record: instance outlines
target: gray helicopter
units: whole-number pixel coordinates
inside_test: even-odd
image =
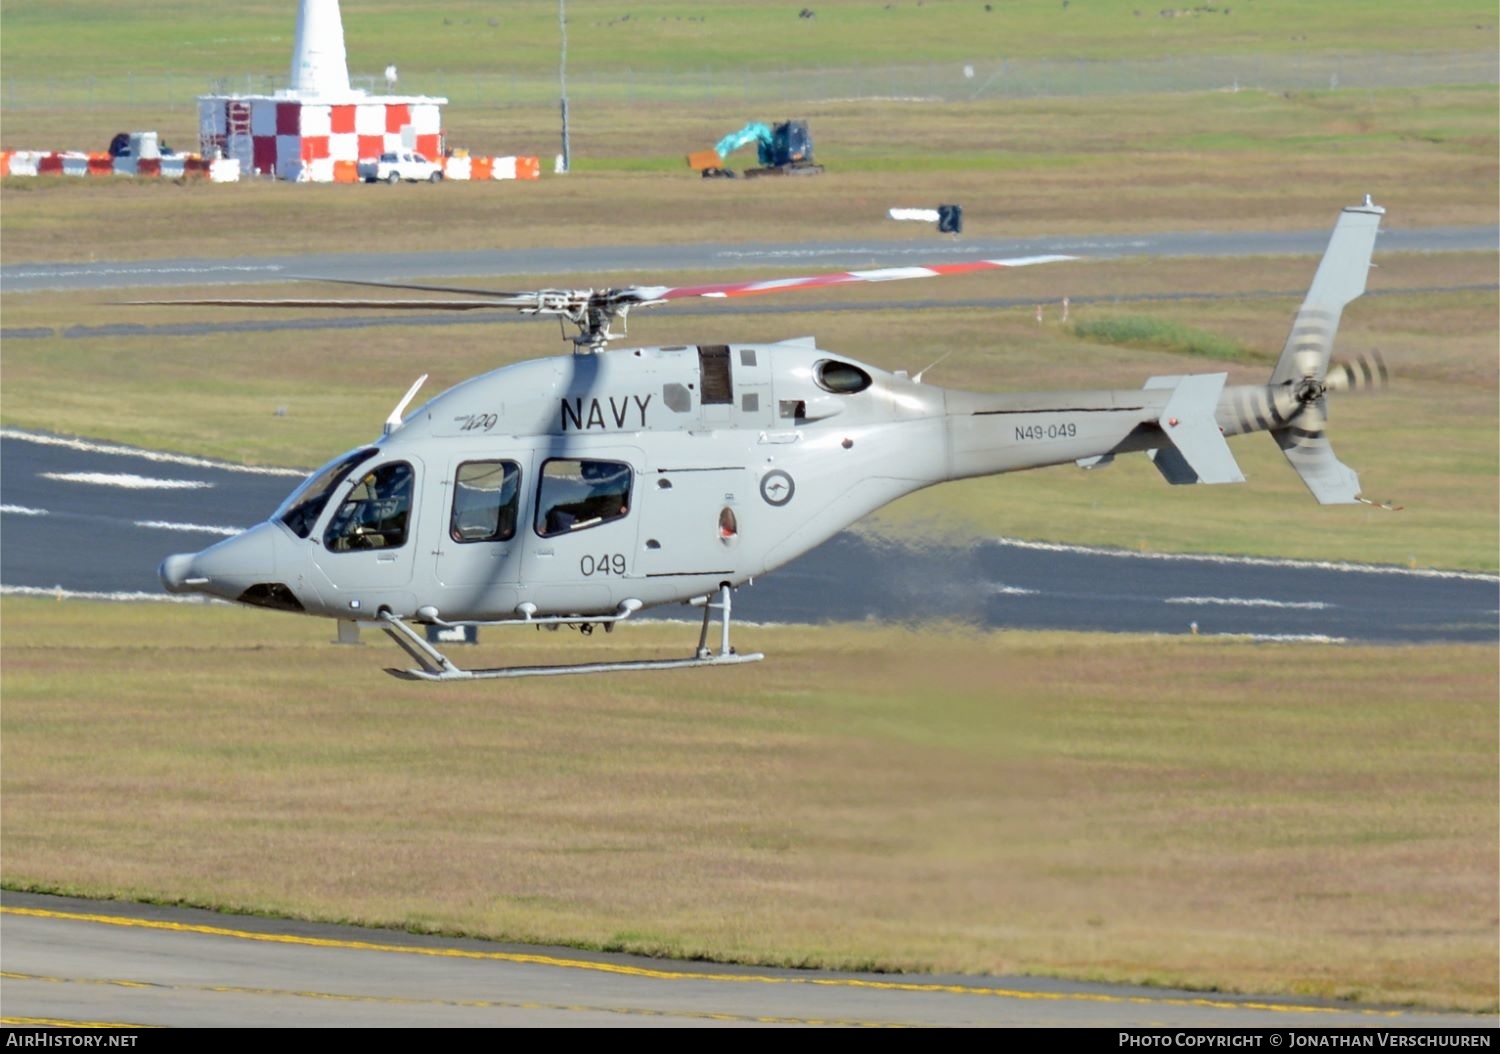
[[[1325,432],[1327,393],[1384,381],[1379,360],[1329,366],[1342,308],[1363,293],[1383,209],[1367,201],[1342,212],[1274,370],[1266,384],[1227,386],[1225,372],[1152,377],[1139,389],[986,394],[947,389],[820,349],[811,338],[772,343],[605,349],[631,309],[688,297],[730,297],[856,282],[884,281],[1049,263],[1069,257],[1034,257],[702,286],[489,293],[432,286],[396,286],[477,297],[459,301],[179,301],[175,303],[479,309],[499,307],[562,318],[577,325],[576,354],[519,363],[469,379],[406,414],[424,376],[394,408],[379,439],[336,458],[310,475],[266,521],[199,553],[171,555],[158,568],[164,588],[280,610],[378,624],[417,664],[397,677],[439,680],[725,665],[762,659],[730,647],[733,590],[805,553],[862,517],[906,494],[941,482],[1073,462],[1095,468],[1126,452],[1145,452],[1170,484],[1243,482],[1225,436],[1268,431],[1319,503],[1362,502],[1357,474],[1336,458]],[[612,627],[646,608],[677,602],[703,607],[702,627],[694,654],[678,659],[471,670],[458,667],[415,627],[470,625]]]

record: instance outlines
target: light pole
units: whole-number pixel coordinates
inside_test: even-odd
[[[560,103],[562,131],[561,173],[567,173],[570,169],[569,110],[566,76],[567,38],[565,0],[559,0],[560,41],[561,41],[559,74],[560,80]]]

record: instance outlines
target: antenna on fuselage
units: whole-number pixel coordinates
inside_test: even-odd
[[[923,375],[936,367],[953,354],[954,349],[950,348],[927,366],[917,372],[911,379],[916,383],[922,383]]]
[[[384,427],[384,434],[388,435],[402,426],[403,422],[402,415],[421,387],[428,378],[428,374],[422,374],[413,384],[398,403],[386,420]]]

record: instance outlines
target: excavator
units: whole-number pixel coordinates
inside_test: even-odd
[[[814,163],[812,139],[806,121],[788,120],[771,127],[761,122],[750,122],[739,130],[723,137],[713,149],[694,152],[686,156],[688,165],[701,173],[703,178],[735,178],[738,173],[724,165],[730,154],[751,143],[757,144],[759,167],[744,170],[744,178],[776,175],[814,175],[824,172],[824,167]]]

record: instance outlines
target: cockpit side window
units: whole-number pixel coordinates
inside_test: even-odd
[[[501,541],[508,540],[515,535],[520,489],[520,468],[513,461],[474,461],[460,464],[456,473],[450,535],[457,542]]]
[[[301,538],[308,538],[332,493],[354,467],[376,454],[376,448],[364,448],[339,459],[308,478],[284,505],[279,517],[280,521]]]
[[[323,537],[326,548],[334,552],[397,548],[405,544],[408,532],[414,480],[413,468],[407,462],[392,462],[380,466],[364,474],[356,481],[331,519]]]
[[[629,511],[632,471],[628,464],[609,461],[562,459],[551,459],[542,464],[535,527],[538,536],[549,537],[592,527],[625,517]]]

